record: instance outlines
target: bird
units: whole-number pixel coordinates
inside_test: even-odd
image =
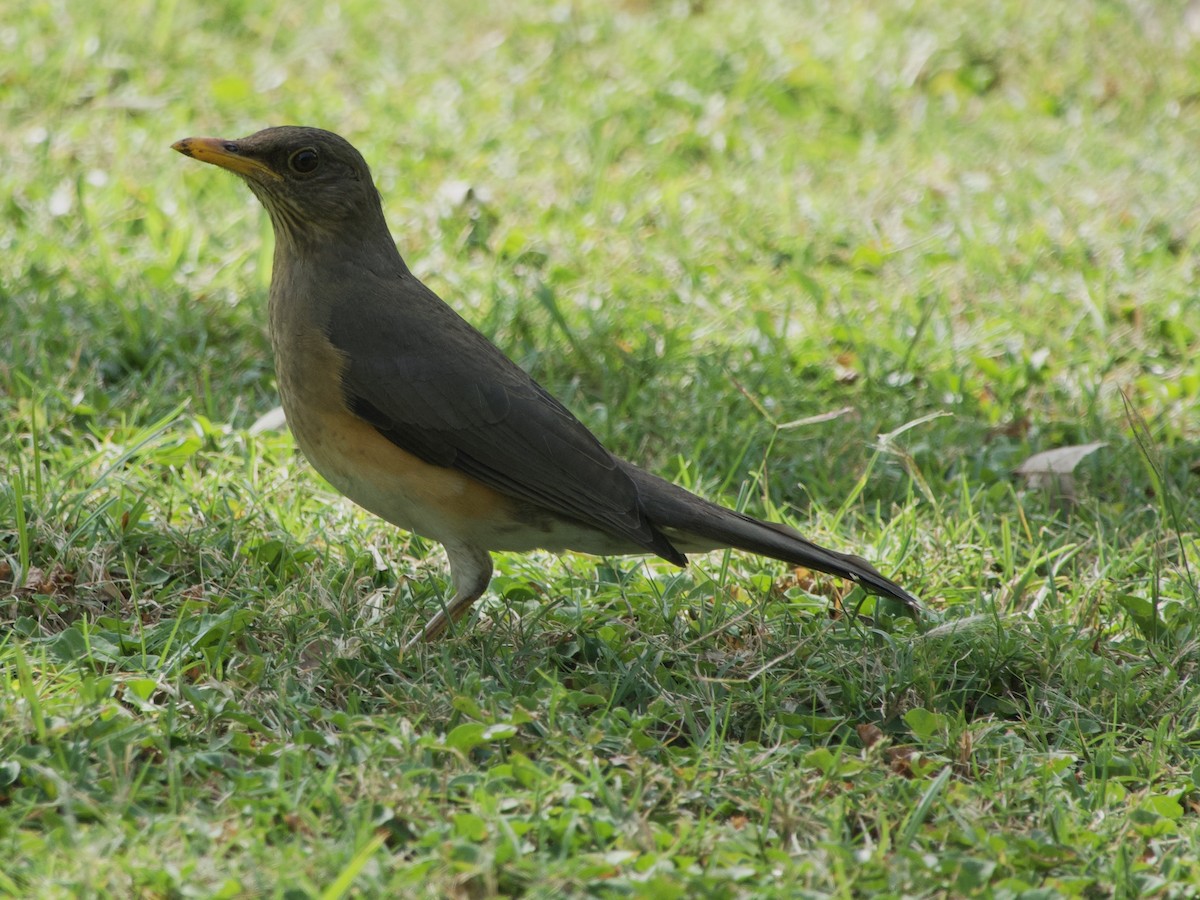
[[[269,330],[281,404],[296,443],[318,473],[350,500],[396,526],[444,545],[453,593],[406,647],[437,639],[463,618],[491,582],[493,551],[569,550],[598,555],[656,555],[682,568],[691,554],[730,547],[848,579],[917,613],[920,601],[861,557],[821,547],[787,525],[760,520],[711,502],[610,453],[578,418],[411,272],[390,233],[381,198],[364,157],[342,136],[317,128],[291,125],[265,128],[240,140],[190,136],[171,145],[182,155],[232,171],[245,182],[270,215],[275,240],[268,303]]]

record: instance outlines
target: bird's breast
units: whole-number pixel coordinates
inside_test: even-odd
[[[430,465],[396,446],[346,407],[340,383],[346,358],[317,327],[279,327],[280,322],[272,330],[278,386],[284,412],[297,444],[314,468],[346,497],[397,526],[437,540],[463,540],[477,520],[491,518],[508,499],[455,470]]]

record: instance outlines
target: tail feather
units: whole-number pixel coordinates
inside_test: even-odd
[[[680,487],[627,464],[631,475],[638,485],[640,497],[650,520],[665,533],[675,547],[684,552],[697,552],[729,547],[769,557],[854,581],[871,593],[897,600],[916,612],[922,609],[917,599],[862,558],[821,547],[786,525],[761,521],[702,499]]]

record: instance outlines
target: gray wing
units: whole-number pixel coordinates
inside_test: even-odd
[[[473,327],[409,274],[374,297],[359,297],[332,311],[326,329],[331,342],[348,357],[341,384],[348,407],[393,443],[430,464],[457,469],[500,492],[560,516],[624,538],[681,566],[687,560],[647,517],[636,484],[623,467],[571,413]]]

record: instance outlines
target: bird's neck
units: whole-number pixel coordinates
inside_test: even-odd
[[[373,268],[400,260],[381,208],[369,208],[357,214],[326,223],[318,223],[311,220],[294,217],[285,205],[271,204],[266,206],[272,222],[275,239],[275,264],[312,259],[356,259],[360,265],[367,263]]]
[[[326,330],[332,317],[370,299],[353,295],[355,290],[369,293],[397,279],[412,277],[381,218],[377,227],[334,234],[308,231],[301,236],[276,230],[273,267],[269,299],[269,316],[272,339],[277,341],[286,334],[304,333],[311,328]]]

